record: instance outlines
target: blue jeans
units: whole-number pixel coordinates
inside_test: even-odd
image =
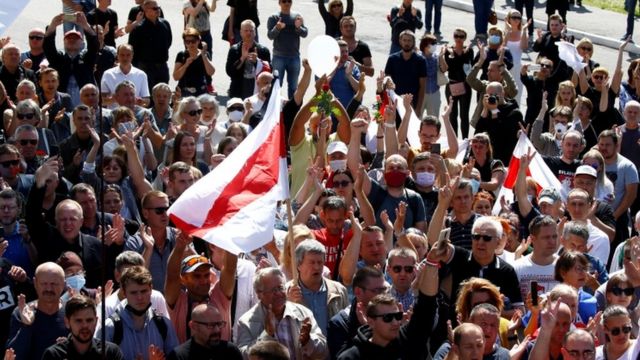
[[[272,70],[277,70],[281,87],[285,72],[286,72],[287,78],[288,95],[289,99],[292,99],[294,93],[297,88],[299,74],[301,65],[299,56],[282,56],[274,55],[272,59]]]
[[[430,33],[432,28],[431,24],[432,18],[432,10],[435,10],[433,21],[433,28],[435,33],[440,34],[441,17],[442,13],[443,0],[425,0],[425,31]]]
[[[625,36],[633,35],[634,28],[635,14],[635,9],[637,2],[637,0],[625,0],[625,8],[627,11],[627,25],[626,32]]]
[[[493,0],[473,0],[473,3],[475,15],[475,31],[476,35],[483,35],[487,33],[488,23],[489,18],[491,10],[493,6]]]

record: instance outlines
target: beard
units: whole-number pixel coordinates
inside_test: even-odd
[[[87,331],[85,335],[82,330],[77,332],[72,332],[72,336],[75,341],[80,342],[78,343],[85,344],[90,343],[93,339],[93,332],[89,331]]]

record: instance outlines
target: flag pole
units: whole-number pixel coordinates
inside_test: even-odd
[[[288,231],[286,239],[289,243],[290,247],[291,267],[290,272],[291,270],[292,279],[296,284],[298,280],[298,275],[295,257],[295,247],[293,233],[293,213],[292,209],[291,198],[289,198],[285,201],[286,203],[287,213]]]

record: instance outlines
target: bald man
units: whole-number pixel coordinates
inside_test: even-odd
[[[582,329],[575,329],[566,334],[563,340],[563,345],[561,351],[564,360],[572,360],[593,359],[596,353],[595,344],[595,339],[591,333]]]
[[[221,331],[225,324],[222,316],[217,308],[210,304],[200,304],[193,309],[191,315],[191,319],[188,324],[191,331],[191,338],[181,345],[175,348],[173,352],[169,354],[167,360],[178,360],[219,359],[242,360],[242,355],[238,348],[233,344],[221,339]],[[217,355],[212,358],[212,354]]]
[[[86,271],[86,287],[91,288],[96,288],[103,285],[101,280],[102,270],[102,246],[101,241],[94,237],[80,232],[83,222],[83,213],[81,205],[73,200],[64,200],[55,207],[55,226],[45,221],[41,213],[46,194],[51,191],[50,187],[55,184],[58,177],[58,159],[54,157],[47,160],[35,173],[35,183],[29,194],[26,213],[26,220],[33,242],[37,249],[40,262],[55,261],[64,251],[71,251],[77,254],[81,259]],[[121,251],[123,245],[114,244],[108,248],[110,256]],[[106,273],[110,280],[113,273],[113,261],[110,261],[111,271]]]
[[[547,307],[542,311],[541,318],[541,325],[538,336],[533,347],[529,353],[524,357],[532,360],[545,359],[557,359],[562,355],[563,341],[570,328],[572,316],[569,306],[560,301],[548,303]]]
[[[58,265],[52,262],[45,262],[36,268],[34,279],[34,284],[38,299],[27,304],[24,295],[20,295],[18,307],[14,309],[10,324],[9,340],[6,348],[13,348],[20,359],[41,359],[46,348],[56,343],[57,338],[67,336],[68,332],[64,324],[64,310],[60,302],[60,297],[63,292],[65,284],[65,277],[64,270]]]
[[[477,360],[482,359],[485,346],[485,338],[481,327],[472,323],[463,323],[454,329],[454,341],[452,349],[457,356],[459,360]]]

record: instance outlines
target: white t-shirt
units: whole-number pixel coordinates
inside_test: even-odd
[[[543,266],[533,263],[530,254],[519,259],[513,264],[514,269],[518,277],[522,299],[526,299],[531,289],[531,281],[538,281],[539,293],[545,293],[551,290],[558,282],[554,278],[555,264],[557,260],[557,255],[551,264]]]
[[[116,66],[104,72],[101,82],[101,92],[108,94],[114,94],[116,86],[125,80],[131,81],[135,86],[136,91],[135,96],[138,98],[150,97],[147,74],[145,72],[133,66],[128,74],[124,74],[120,68],[120,66]]]
[[[606,264],[608,260],[610,252],[610,244],[609,239],[606,233],[601,230],[593,225],[588,219],[587,224],[589,232],[589,236],[587,244],[587,247],[591,247],[591,251],[589,251],[589,254],[598,259],[604,264]]]
[[[633,344],[628,348],[626,352],[622,354],[619,358],[615,359],[608,359],[611,360],[635,360],[637,356],[631,356],[637,351],[639,347],[637,345],[636,347],[637,341],[635,340],[630,340]],[[605,360],[606,358],[604,353],[604,349],[602,344],[596,348],[596,353],[595,360]]]

